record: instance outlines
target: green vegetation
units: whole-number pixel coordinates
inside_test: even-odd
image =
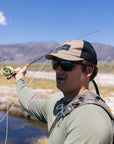
[[[51,62],[45,63],[46,62],[42,63],[44,62],[40,63],[42,62],[38,63],[35,63],[31,65],[29,65],[31,66],[27,69],[33,71],[39,71],[37,70],[41,69],[41,71],[52,71],[52,69]],[[17,67],[27,65],[26,63],[21,64],[9,63],[0,63],[0,68],[4,67],[5,66],[10,66],[14,68],[15,69]],[[42,67],[44,68],[41,68]]]
[[[102,97],[113,97],[114,95],[114,85],[108,86],[110,85],[105,85],[103,86],[99,85],[98,88],[99,86],[99,90]]]
[[[57,91],[56,84],[57,83],[53,80],[42,79],[34,78],[30,84],[30,86],[34,89],[39,89],[37,88],[44,89],[54,89],[52,90]],[[29,82],[31,79],[32,78],[27,78],[28,84]]]
[[[98,85],[99,90],[100,94],[103,98],[108,97],[113,97],[114,95],[114,86],[112,85]],[[92,84],[92,87],[90,84],[90,90],[94,92],[95,92],[95,89]]]
[[[58,91],[58,89],[56,87],[56,82],[53,80],[39,79],[35,78],[35,80],[34,78],[30,84],[30,87],[33,89],[39,89],[37,88],[44,89],[53,89],[53,93]],[[98,85],[100,92],[100,94],[104,97],[113,96],[114,94],[114,86],[112,85],[108,86],[110,85],[103,85],[105,86],[101,85]],[[10,86],[14,87],[16,82],[15,83],[15,79],[13,78],[9,80],[5,79],[7,78],[1,75],[0,76],[0,86],[7,85],[5,86]],[[26,78],[28,83],[30,82],[31,78]],[[93,89],[95,88],[91,88],[89,89]]]
[[[114,74],[114,62],[99,62],[98,65],[99,73],[110,73]]]
[[[26,77],[28,84],[31,80],[32,79],[32,83],[31,81],[30,86],[33,89],[39,89],[37,88],[44,89],[53,89],[53,93],[58,91],[56,87],[56,82],[54,80],[50,80],[42,79],[34,78],[34,79],[30,78],[27,77],[27,79]],[[104,63],[98,63],[99,73],[114,73],[114,63],[108,62]],[[112,85],[108,86],[110,85],[106,85],[104,86],[100,85],[98,86],[100,91],[100,92],[103,97],[113,96],[114,94],[114,88],[113,88],[114,86]],[[15,86],[16,83],[14,78],[13,78],[9,80],[8,81],[4,75],[3,77],[0,73],[0,86],[6,85],[7,86],[13,86],[11,87]],[[34,70],[38,69],[37,70],[41,67],[41,63],[37,63],[32,65],[31,65],[29,69],[30,70]],[[51,67],[51,63],[47,63],[43,70],[46,71],[50,71],[48,70],[52,71]],[[13,66],[15,68],[20,65],[18,64],[11,64],[11,66]],[[3,66],[3,64],[0,65]]]
[[[34,78],[35,79],[30,78],[31,77],[26,77],[26,79],[28,83],[28,85],[31,80],[32,79],[32,83],[31,81],[30,86],[31,87],[34,89],[39,89],[37,88],[44,89],[52,89],[56,91],[57,91],[56,84],[57,83],[53,80],[42,79]],[[9,86],[15,86],[16,82],[17,81],[13,78],[9,80],[7,80],[7,77],[3,76],[0,74],[0,86],[4,86],[2,85]]]
[[[100,62],[98,63],[99,73],[114,73],[114,62]],[[28,69],[28,70],[37,71],[43,66],[43,69],[42,67],[41,71],[52,71],[52,69],[51,62],[45,63],[40,63],[42,62],[38,63],[35,63],[31,65]],[[15,69],[17,67],[21,65],[23,66],[27,64],[20,64],[10,63],[4,64],[6,63],[0,63],[0,67],[7,66],[5,65],[11,66]]]

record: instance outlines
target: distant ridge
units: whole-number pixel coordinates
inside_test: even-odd
[[[49,41],[45,42],[30,42],[28,43],[14,44],[0,45],[0,62],[18,63],[27,63],[31,62],[34,58],[39,57],[46,54],[47,53],[51,50],[52,50],[56,47],[60,45],[60,43]],[[97,43],[92,43],[93,47],[94,46],[98,56],[98,60],[101,61],[114,61],[114,47],[105,44]]]

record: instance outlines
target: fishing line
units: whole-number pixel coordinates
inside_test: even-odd
[[[7,76],[7,80],[8,80],[15,76],[16,74],[11,66],[6,66],[1,68],[1,73],[3,76]],[[42,57],[37,58],[25,66],[28,67],[26,68],[31,67],[29,66],[36,62],[40,60],[44,57],[45,57],[46,53],[45,55],[40,56]],[[55,49],[48,52],[47,54],[48,54],[55,51],[58,47],[55,48]]]
[[[7,76],[7,78],[8,80],[15,76],[16,74],[13,69],[13,68],[9,66],[6,66],[1,69],[1,74],[5,76]],[[43,55],[42,56],[38,58],[36,57],[33,61],[26,65],[27,67],[27,68],[34,63],[38,61],[44,57],[46,57],[44,56],[52,52],[53,52],[59,48],[61,46],[57,47],[53,50],[49,51],[47,54]],[[114,28],[103,28],[105,29],[101,29],[90,32],[80,36],[75,39],[79,39],[85,37],[89,35],[91,35],[95,33],[100,32],[107,29],[114,29]]]
[[[87,33],[77,38],[78,39],[79,39],[86,36],[91,35],[98,32],[102,31],[104,29],[99,29],[101,30],[96,30],[92,32]]]
[[[2,122],[7,115],[9,111],[7,111],[5,115],[1,118],[0,123]]]
[[[85,37],[89,35],[90,35],[103,31],[108,30],[112,30],[110,29],[114,30],[113,26],[112,28],[108,27],[110,28],[105,28],[97,30],[90,32],[76,38],[79,39]]]
[[[8,136],[8,114],[11,108],[18,100],[18,97],[15,102],[9,107],[9,110],[8,107],[8,103],[7,106],[7,111],[5,115],[1,118],[0,123],[4,120],[5,116],[6,118],[6,133],[5,140],[5,144],[7,144]],[[41,67],[39,68],[38,72],[41,71],[47,62],[49,60],[45,60]],[[29,84],[33,81],[34,77],[32,79],[28,84],[31,85]],[[8,82],[9,84],[9,81]],[[7,99],[7,101],[8,101],[8,100]]]
[[[8,136],[8,115],[7,113],[6,120],[6,127],[5,140],[5,144],[7,144]],[[8,96],[7,98],[7,104],[6,102],[7,112],[8,110]],[[9,86],[9,82],[8,80],[8,84]]]
[[[15,73],[13,68],[9,66],[6,66],[2,68],[1,71],[2,75],[7,76],[7,78],[8,80],[15,76],[17,74]],[[10,106],[9,110],[7,105],[7,111],[5,115],[1,118],[0,123],[3,121],[6,116],[7,116],[6,125],[7,129],[6,127],[6,133],[5,144],[7,144],[8,132],[8,113],[10,109],[14,103]],[[79,37],[76,38],[79,39],[85,37],[89,35],[92,35],[93,34],[101,31],[105,29],[99,29],[101,30],[96,30],[92,32],[88,33],[85,34]],[[25,66],[27,66],[27,68],[34,63],[38,61],[44,57],[45,57],[46,53],[45,55],[41,56],[42,57],[37,58]],[[47,54],[53,52],[59,48],[61,46],[57,47],[53,50],[49,51]],[[95,87],[95,89],[97,89],[96,92],[99,94],[98,88],[97,88],[96,88],[96,84],[93,80],[93,83]],[[40,67],[39,71],[43,68],[46,63],[47,62],[43,63],[42,67]],[[33,80],[34,78],[28,83],[30,84]],[[16,102],[18,99],[17,97],[17,99]]]
[[[2,75],[7,76],[7,78],[8,80],[12,78],[12,77],[16,75],[14,72],[14,69],[10,66],[6,66],[1,68],[1,73]],[[96,30],[85,34],[80,36],[80,37],[75,38],[78,39],[85,37],[89,35],[91,35],[95,33],[99,32],[104,29],[99,29],[101,30]],[[34,63],[40,60],[44,57],[45,57],[46,53],[45,55],[40,56],[42,57],[36,58],[34,60],[28,64],[27,63],[27,67],[28,67]],[[53,50],[50,51],[46,54],[53,52],[59,48],[61,46],[57,47]],[[4,117],[0,120],[0,124],[1,123],[8,113],[8,111],[5,116],[2,116]]]
[[[18,97],[16,101],[15,99],[15,103],[12,104],[9,108],[4,116],[0,119],[0,124],[8,114],[8,113],[11,108],[18,100]],[[39,68],[38,72],[41,71],[41,70],[44,66],[46,63],[45,61],[42,67],[40,67],[40,70]],[[34,78],[33,76],[32,80],[27,84],[30,84]],[[49,60],[44,60],[47,61]]]
[[[8,115],[7,113],[6,122],[6,133],[5,140],[5,144],[7,144],[8,136]],[[8,109],[8,102],[7,104],[7,111]]]
[[[49,60],[45,60],[37,72],[40,72],[41,71],[48,61]],[[30,85],[35,77],[31,77],[33,78],[29,81],[28,85]]]
[[[9,108],[4,116],[0,119],[0,124],[4,119],[7,115],[8,115],[9,111],[14,104],[18,101],[18,97],[15,101],[16,102],[12,104]],[[42,65],[39,69],[38,72],[41,71],[47,62],[49,60],[45,60]],[[32,82],[34,78],[33,76],[32,80],[30,80],[28,84],[30,85],[31,81]]]

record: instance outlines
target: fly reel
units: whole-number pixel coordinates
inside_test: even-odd
[[[1,68],[1,73],[2,75],[7,77],[8,80],[11,76],[15,75],[14,74],[14,69],[10,66],[5,66]]]

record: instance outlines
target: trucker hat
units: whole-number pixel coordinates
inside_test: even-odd
[[[94,48],[89,42],[82,40],[70,40],[68,41],[59,47],[56,48],[54,52],[53,50],[53,52],[46,55],[45,57],[48,59],[52,60],[58,58],[71,61],[78,61],[85,60],[94,64],[95,65],[97,65],[97,56]]]

